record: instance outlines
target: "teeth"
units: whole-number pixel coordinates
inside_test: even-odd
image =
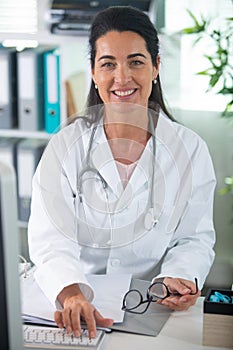
[[[115,91],[115,94],[118,96],[127,96],[133,93],[134,91],[134,89],[126,91]]]

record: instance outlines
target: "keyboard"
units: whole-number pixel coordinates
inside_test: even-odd
[[[67,334],[65,330],[60,329],[46,326],[27,325],[23,325],[24,345],[25,348],[38,349],[75,349],[79,350],[90,349],[99,350],[105,335],[105,330],[97,330],[96,338],[89,339],[88,333],[88,329],[82,329],[82,333],[80,337],[75,337],[71,334]]]

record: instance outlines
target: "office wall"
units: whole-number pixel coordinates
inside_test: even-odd
[[[203,2],[199,1],[181,0],[175,2],[171,0],[165,0],[166,8],[165,22],[166,27],[161,37],[162,53],[162,63],[163,83],[166,99],[174,115],[178,120],[198,133],[207,143],[213,160],[217,181],[214,210],[214,221],[217,239],[215,248],[216,258],[207,281],[207,285],[224,286],[230,287],[233,280],[233,194],[220,196],[219,189],[223,187],[225,177],[233,174],[233,123],[221,117],[221,113],[224,109],[229,96],[225,97],[218,95],[213,91],[206,93],[209,79],[203,76],[199,76],[195,73],[208,67],[208,63],[203,54],[211,54],[212,47],[209,42],[204,41],[194,47],[195,36],[182,35],[179,31],[183,28],[192,26],[193,22],[187,13],[187,9],[193,12],[199,19],[201,15],[215,20],[216,28],[232,11],[233,3],[229,0],[207,0]]]
[[[180,110],[174,110],[174,114],[178,121],[189,127],[200,135],[206,142],[208,146],[213,162],[217,180],[215,195],[214,212],[214,222],[216,233],[216,243],[215,248],[216,256],[215,261],[210,274],[206,282],[210,286],[231,287],[233,275],[233,257],[232,253],[233,243],[233,194],[228,194],[223,196],[219,194],[219,190],[224,186],[224,181],[225,177],[233,174],[233,124],[230,124],[227,120],[222,118],[220,112],[206,111]]]

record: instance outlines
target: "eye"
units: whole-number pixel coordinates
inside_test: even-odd
[[[106,68],[114,68],[115,64],[112,62],[104,62],[101,66],[101,67]]]
[[[134,60],[130,62],[130,65],[137,66],[143,65],[145,63],[143,61],[139,60]]]

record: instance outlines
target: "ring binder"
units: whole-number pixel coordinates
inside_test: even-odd
[[[1,76],[0,81],[0,129],[9,129],[17,127],[18,123],[17,106],[17,88],[16,79],[17,75],[16,60],[16,50],[13,48],[6,48],[0,47],[0,72]]]

